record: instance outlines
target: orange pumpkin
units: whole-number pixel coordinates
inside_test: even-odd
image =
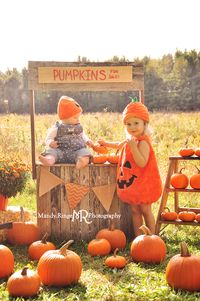
[[[198,173],[196,174],[191,176],[190,179],[190,186],[194,189],[200,189],[200,168],[199,170],[196,166]]]
[[[92,162],[95,164],[104,164],[107,160],[107,156],[105,155],[95,155],[94,157],[93,155]]]
[[[194,153],[194,149],[192,148],[188,148],[188,137],[185,142],[185,143],[184,147],[180,148],[179,151],[179,155],[183,157],[189,157],[193,155]]]
[[[196,216],[195,212],[191,211],[182,211],[178,213],[178,218],[183,221],[187,222],[191,222],[195,220]]]
[[[61,287],[77,283],[81,275],[82,269],[82,262],[78,254],[68,249],[68,248],[73,241],[71,240],[57,250],[50,250],[44,253],[39,260],[37,268],[40,277],[43,284],[49,286]]]
[[[109,254],[111,250],[111,246],[108,240],[107,240],[103,238],[99,239],[93,239],[93,240],[89,242],[88,247],[88,253],[92,256],[104,256]]]
[[[39,260],[42,255],[47,251],[51,250],[55,250],[56,248],[56,247],[52,242],[48,242],[47,239],[47,233],[46,233],[41,240],[33,242],[29,247],[28,249],[28,253],[31,260]]]
[[[104,146],[97,143],[98,144],[94,144],[92,147],[92,149],[96,152],[100,154],[107,154],[108,153],[108,149]]]
[[[37,272],[32,270],[28,269],[28,267],[24,267],[23,269],[12,274],[8,280],[7,284],[7,288],[10,295],[14,297],[23,297],[25,298],[32,297],[38,294],[40,287],[41,283],[40,278]]]
[[[152,234],[150,230],[145,226],[144,225],[139,228],[144,232],[144,235],[140,235],[136,237],[133,241],[131,245],[131,256],[133,260],[133,261],[137,262],[152,263],[159,263],[165,259],[166,255],[166,246],[164,242],[159,236]]]
[[[200,156],[200,147],[199,147],[195,149],[195,154],[196,156]]]
[[[107,156],[107,161],[112,164],[118,164],[119,159],[119,155],[117,154],[111,154]]]
[[[31,221],[25,222],[23,221],[24,217],[24,212],[22,207],[20,208],[21,212],[21,221],[17,222],[13,222],[13,226],[11,229],[7,229],[6,232],[6,236],[7,240],[10,244],[21,245],[28,245],[35,241],[39,240],[40,236],[40,233],[39,228],[36,224]]]
[[[3,278],[10,276],[10,275],[13,271],[14,267],[14,257],[12,252],[8,247],[1,244],[0,247],[0,279]]]
[[[167,207],[165,207],[163,212],[161,214],[161,218],[164,220],[173,221],[177,219],[178,215],[176,212],[169,211],[171,210]]]
[[[106,265],[111,268],[115,268],[119,269],[124,268],[127,262],[125,258],[125,257],[117,255],[117,253],[119,249],[115,249],[113,256],[108,257],[105,261],[105,265]]]
[[[98,239],[102,238],[107,239],[110,243],[112,250],[114,250],[117,248],[121,250],[125,248],[126,244],[126,237],[123,231],[118,229],[116,229],[115,230],[114,225],[111,221],[109,227],[110,228],[105,228],[100,230],[96,235],[97,240]]]
[[[193,292],[194,291],[199,291],[200,289],[200,256],[196,255],[191,255],[188,250],[187,246],[185,242],[181,242],[181,254],[176,255],[171,258],[168,263],[166,269],[166,278],[167,282],[172,288],[185,290]]]
[[[188,186],[189,182],[189,181],[188,177],[184,174],[183,175],[182,170],[185,168],[183,168],[178,172],[173,174],[170,179],[170,183],[174,188],[179,189],[184,189]]]
[[[189,157],[193,155],[195,154],[193,153],[195,153],[193,148],[184,148],[184,147],[179,150],[179,155],[183,157]]]
[[[200,213],[198,213],[198,215],[197,213],[195,218],[197,222],[200,222]]]

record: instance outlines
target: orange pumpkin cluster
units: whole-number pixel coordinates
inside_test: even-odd
[[[183,168],[178,172],[173,174],[170,179],[170,183],[173,188],[178,189],[183,189],[187,188],[190,183],[191,188],[196,189],[200,189],[200,170],[197,166],[196,168],[198,172],[198,173],[193,175],[189,178],[187,175],[182,173]]]
[[[178,213],[174,211],[169,211],[171,210],[167,207],[166,206],[161,214],[161,218],[166,221],[176,221],[180,220],[184,222],[194,222],[192,221],[200,222],[200,213],[196,213],[190,210],[181,211]]]
[[[178,153],[179,153],[180,156],[185,157],[190,157],[194,155],[197,155],[195,156],[200,157],[200,147],[194,148],[188,148],[187,145],[184,147],[180,148]]]
[[[97,143],[93,145],[92,148],[97,154],[95,154],[92,158],[92,163],[97,164],[103,164],[107,162],[113,164],[118,164],[119,156],[116,152],[116,154],[110,154],[105,146],[100,145],[100,144]]]

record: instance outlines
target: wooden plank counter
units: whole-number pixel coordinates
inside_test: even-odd
[[[129,205],[122,203],[117,196],[115,187],[117,166],[113,164],[91,164],[80,170],[75,169],[75,165],[71,164],[57,164],[51,167],[47,167],[37,164],[37,221],[42,234],[47,233],[52,239],[63,240],[71,239],[89,241],[94,238],[97,232],[101,229],[107,227],[110,219],[114,221],[115,228],[123,230],[129,240],[134,239],[131,215],[131,210]],[[75,188],[75,194],[81,192],[85,187],[88,191],[81,199],[79,203],[72,208],[69,201],[70,192],[69,184]],[[56,186],[51,189],[51,183],[54,179]],[[113,193],[107,188],[112,187]],[[49,185],[49,191],[45,188]],[[61,180],[62,183],[55,182]],[[100,195],[97,193],[100,189]],[[105,204],[108,198],[108,204]]]

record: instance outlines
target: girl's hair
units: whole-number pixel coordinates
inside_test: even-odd
[[[144,121],[145,128],[144,133],[144,134],[148,136],[152,136],[153,132],[153,129],[149,126],[149,122]],[[130,138],[130,134],[129,134],[126,129],[125,127],[126,138]]]

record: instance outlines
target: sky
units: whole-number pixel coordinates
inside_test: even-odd
[[[59,61],[68,62],[77,61],[78,56],[87,58],[91,61],[103,61],[108,60],[115,56],[121,57],[125,56],[129,61],[146,56],[157,59],[169,53],[173,54],[178,50],[193,50],[200,51],[200,40],[199,36],[200,22],[199,14],[200,8],[200,0],[194,0],[75,0],[0,0],[0,71],[4,72],[9,69],[16,68],[20,70],[28,66],[28,61]]]

